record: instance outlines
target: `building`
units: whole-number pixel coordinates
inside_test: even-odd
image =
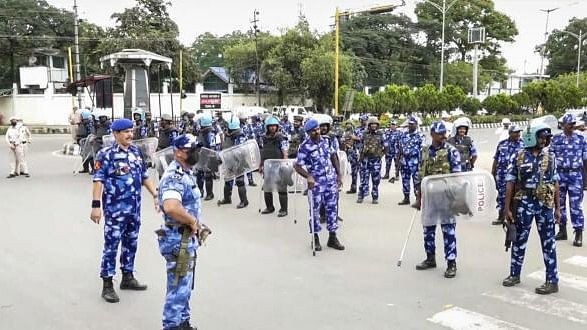
[[[548,75],[543,75],[535,73],[533,74],[510,74],[507,79],[501,82],[493,81],[490,86],[488,95],[494,95],[502,93],[509,95],[513,95],[521,92],[523,88],[532,82],[538,80],[546,80],[551,77]]]
[[[58,50],[47,48],[38,48],[33,50],[29,59],[29,66],[19,67],[20,79],[20,93],[27,94],[54,94],[57,92],[65,92],[65,86],[68,80],[68,67],[65,55]]]

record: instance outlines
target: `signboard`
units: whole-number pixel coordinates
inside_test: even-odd
[[[221,109],[221,94],[219,93],[201,93],[200,96],[200,109]]]
[[[486,38],[486,34],[484,26],[480,28],[470,28],[468,32],[468,42],[471,44],[476,44],[485,43]]]

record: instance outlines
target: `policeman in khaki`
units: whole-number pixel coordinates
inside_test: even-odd
[[[145,186],[154,199],[155,207],[158,211],[156,188],[148,176],[147,169],[143,156],[139,148],[131,144],[133,135],[133,122],[128,119],[118,119],[113,122],[111,127],[116,141],[113,145],[100,150],[96,156],[93,181],[91,220],[99,225],[103,208],[105,221],[104,228],[104,247],[101,265],[100,276],[103,280],[102,297],[108,302],[113,303],[118,302],[119,298],[114,289],[112,279],[115,274],[116,257],[119,245],[121,245],[121,268],[123,276],[120,285],[120,290],[146,290],[147,286],[139,283],[133,276],[139,230],[141,223],[140,215],[141,201],[141,186]]]
[[[160,252],[166,261],[167,276],[166,297],[163,312],[162,329],[190,330],[198,328],[190,326],[191,311],[190,306],[191,294],[194,286],[197,249],[210,231],[201,221],[201,192],[197,186],[192,167],[197,163],[197,151],[200,146],[196,138],[190,134],[180,136],[173,141],[175,159],[168,167],[163,175],[159,185],[159,196],[158,201],[163,214],[164,225],[157,232]]]
[[[584,227],[583,200],[584,195],[583,191],[584,183],[587,179],[583,176],[587,168],[587,142],[584,136],[574,131],[574,128],[576,120],[574,114],[565,114],[562,119],[563,132],[555,135],[552,140],[551,147],[556,157],[557,169],[560,179],[560,197],[561,221],[558,233],[556,237],[557,240],[567,240],[567,231],[566,227],[567,221],[566,203],[568,194],[571,221],[575,235],[573,245],[578,247],[582,247],[582,235]]]
[[[369,177],[372,181],[372,186],[371,195],[373,204],[378,204],[379,194],[378,188],[381,180],[381,166],[382,158],[386,150],[383,134],[379,130],[379,120],[375,117],[370,117],[367,121],[367,129],[363,132],[362,141],[362,147],[359,158],[360,164],[360,176],[361,182],[358,194],[357,203],[362,203],[364,198],[368,194],[369,188]]]
[[[558,292],[558,279],[555,233],[555,223],[560,221],[559,175],[557,173],[557,161],[553,152],[548,147],[552,135],[549,127],[543,124],[539,124],[526,130],[523,136],[525,147],[517,152],[512,158],[507,171],[506,178],[507,183],[505,205],[505,209],[507,213],[507,222],[515,224],[517,235],[512,247],[511,256],[510,275],[502,281],[503,286],[510,287],[520,283],[520,276],[532,222],[535,218],[541,242],[544,263],[546,270],[546,280],[544,284],[534,290],[538,294],[549,294]]]
[[[413,207],[420,210],[421,204],[421,180],[426,176],[461,172],[462,168],[461,164],[460,155],[457,149],[446,142],[447,129],[443,122],[434,122],[431,126],[431,133],[432,141],[430,145],[423,148],[421,152],[421,166],[415,181],[416,185],[416,202]],[[441,224],[444,242],[445,259],[447,260],[447,268],[444,274],[444,278],[452,278],[456,276],[457,269],[456,264],[457,251],[456,242],[456,221],[454,217],[449,219]],[[424,226],[424,248],[428,258],[416,266],[416,270],[424,270],[436,268],[435,249],[435,243],[436,225]]]

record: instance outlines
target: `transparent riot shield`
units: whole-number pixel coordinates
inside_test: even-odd
[[[218,153],[214,150],[203,147],[198,153],[198,160],[194,168],[195,170],[215,173],[218,172],[221,161]]]
[[[152,158],[155,153],[157,148],[158,142],[157,138],[147,138],[145,139],[133,140],[132,144],[138,147],[141,151],[143,155],[145,163],[150,167],[153,163],[153,159]],[[106,146],[106,144],[103,145]]]
[[[260,167],[261,161],[259,148],[255,140],[247,140],[246,142],[226,149],[220,152],[220,156],[222,163],[221,169],[221,174],[225,181],[229,181],[235,178],[254,171]]]
[[[440,224],[455,223],[458,216],[461,219],[469,219],[475,221],[491,221],[495,215],[496,201],[496,190],[494,180],[490,173],[486,171],[476,171],[474,172],[468,172],[429,176],[424,178],[421,184],[422,196],[422,213],[421,217],[423,226],[429,226]]]
[[[163,175],[163,174],[167,168],[174,158],[174,152],[173,147],[169,147],[156,152],[153,155],[153,165],[160,179]]]
[[[111,134],[107,135],[102,136],[103,147],[109,147],[113,145],[115,141],[115,139],[113,135]]]
[[[264,176],[263,189],[264,192],[287,192],[290,187],[295,187],[295,184],[298,180],[298,176],[293,167],[294,161],[293,159],[269,159],[264,161],[263,178]]]
[[[548,126],[553,130],[558,128],[558,120],[555,116],[551,115],[548,115],[540,117],[531,120],[530,122],[530,126],[535,126],[539,124],[544,124]]]
[[[343,183],[347,181],[347,179],[350,174],[350,164],[347,157],[346,152],[340,150],[336,152],[339,160],[340,168],[341,179]]]

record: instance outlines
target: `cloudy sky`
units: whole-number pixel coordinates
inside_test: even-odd
[[[196,36],[207,31],[217,34],[225,34],[237,29],[248,30],[254,9],[258,8],[261,29],[279,33],[280,29],[294,25],[301,10],[307,18],[312,28],[322,32],[328,31],[333,21],[332,17],[336,8],[345,9],[361,9],[383,4],[401,3],[401,0],[282,0],[278,1],[272,0],[216,0],[212,1],[192,0],[172,0],[173,5],[170,9],[170,16],[179,25],[181,41],[185,44],[190,44]],[[503,45],[504,56],[508,59],[508,65],[519,73],[528,72],[537,72],[540,66],[540,57],[533,53],[535,45],[543,42],[546,19],[546,15],[540,9],[561,7],[550,15],[549,30],[564,28],[570,19],[576,16],[581,17],[587,16],[587,0],[494,0],[497,9],[507,14],[516,22],[519,32],[515,43]],[[134,5],[135,0],[78,0],[80,17],[102,26],[113,26],[110,16],[113,12],[119,12]],[[74,0],[47,0],[53,6],[71,9]],[[400,10],[412,17],[415,4],[421,0],[406,0],[407,5]]]

